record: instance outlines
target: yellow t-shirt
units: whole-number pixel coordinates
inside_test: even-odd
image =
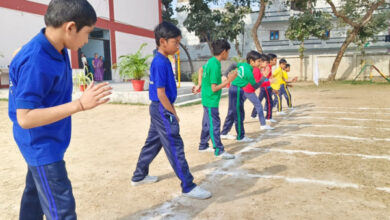
[[[282,76],[283,76],[281,84],[286,84],[286,81],[284,80],[288,80],[288,73],[287,72],[283,70]]]
[[[283,74],[283,71],[281,67],[278,67],[273,73],[272,75],[273,79],[273,83],[271,83],[271,85],[272,89],[277,90],[279,90],[283,80],[282,78]]]

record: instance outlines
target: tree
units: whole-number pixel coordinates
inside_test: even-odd
[[[336,7],[332,0],[325,0],[330,6],[334,15],[338,18],[344,23],[351,27],[347,31],[347,35],[336,57],[332,66],[331,72],[328,78],[330,80],[335,80],[338,68],[343,57],[349,45],[353,42],[358,44],[363,42],[367,42],[371,39],[375,38],[375,35],[378,34],[383,26],[376,23],[383,21],[379,18],[383,16],[383,12],[379,11],[375,14],[374,13],[379,7],[384,5],[385,0],[348,0],[342,1],[341,0],[342,4],[339,10]]]
[[[287,30],[285,35],[288,39],[292,40],[296,40],[301,43],[299,48],[300,66],[300,74],[301,80],[303,77],[303,67],[304,49],[305,51],[304,44],[305,40],[307,40],[312,37],[323,39],[328,39],[326,32],[331,29],[332,25],[330,20],[331,16],[327,13],[312,10],[312,7],[309,7],[302,13],[296,16],[291,17],[289,20],[289,26]]]
[[[269,1],[270,0],[260,0],[260,7],[257,19],[251,31],[251,35],[256,47],[257,51],[260,53],[264,52],[262,50],[262,49],[258,36],[257,32],[262,22],[263,16],[264,18],[266,8]]]
[[[178,24],[178,21],[172,17],[174,13],[174,11],[172,7],[172,1],[174,0],[162,0],[163,7],[163,11],[162,16],[164,21],[167,21],[172,23],[176,25]],[[183,49],[186,54],[187,55],[190,66],[191,72],[192,74],[194,71],[194,69],[191,57],[186,46],[181,43],[180,44],[181,48]]]
[[[245,6],[235,5],[229,2],[225,4],[224,11],[215,11],[216,14],[215,17],[217,23],[216,30],[216,38],[220,38],[225,39],[235,44],[235,48],[239,57],[243,57],[239,46],[238,36],[243,32],[245,24],[243,20],[246,14],[250,13],[250,8]]]
[[[178,12],[187,12],[187,16],[183,23],[183,24],[189,32],[194,32],[197,37],[202,41],[206,41],[210,50],[211,54],[213,54],[212,48],[211,44],[215,36],[215,30],[216,26],[215,19],[215,13],[210,9],[208,4],[211,2],[217,2],[210,0],[190,0],[188,5],[177,9]]]

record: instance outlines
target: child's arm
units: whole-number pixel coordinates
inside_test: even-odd
[[[166,110],[167,110],[173,114],[176,118],[178,122],[180,121],[178,117],[174,107],[170,102],[167,96],[166,97],[165,88],[163,87],[159,88],[157,88],[157,95],[160,102]]]
[[[110,100],[106,97],[111,94],[111,87],[105,85],[109,83],[103,83],[96,86],[92,82],[88,87],[80,99],[64,104],[57,106],[47,108],[35,109],[17,109],[17,120],[20,126],[25,129],[29,129],[50,124],[54,123],[80,111],[88,110],[94,108],[99,105],[104,104]]]
[[[200,90],[202,83],[203,71],[203,67],[200,67],[198,71],[198,85],[196,85],[192,88],[192,92],[195,94],[199,93],[200,91]]]
[[[212,84],[211,87],[213,92],[216,92],[224,88],[230,83],[237,77],[237,70],[234,71],[228,74],[227,78],[228,79],[222,82],[222,83],[218,85],[216,84]]]

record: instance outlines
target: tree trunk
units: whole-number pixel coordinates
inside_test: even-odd
[[[259,53],[263,53],[261,45],[259,41],[257,32],[262,22],[263,17],[264,17],[266,6],[266,0],[260,0],[260,8],[258,17],[255,24],[254,25],[251,31],[251,35],[256,47],[256,48]]]
[[[349,45],[355,38],[358,32],[359,28],[354,28],[352,32],[351,32],[343,43],[336,57],[332,66],[331,73],[328,77],[328,80],[333,81],[337,78],[336,77],[337,71],[343,56],[345,53]]]
[[[304,41],[302,41],[300,45],[300,55],[299,53],[300,61],[300,80],[303,80],[303,78],[306,82],[306,76],[304,79],[303,74],[303,67],[304,51],[303,53],[304,47]]]
[[[180,44],[180,45],[186,54],[188,58],[189,64],[190,64],[191,74],[194,73],[194,69],[191,57],[186,47],[181,43]]]
[[[239,48],[239,44],[238,40],[235,40],[235,48],[239,57],[242,58],[242,54]]]
[[[207,42],[209,49],[211,53],[211,57],[212,56],[214,55],[212,46],[212,42],[209,40],[207,40]]]

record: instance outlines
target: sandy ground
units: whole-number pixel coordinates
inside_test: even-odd
[[[178,108],[181,128],[187,159],[196,182],[214,194],[211,199],[203,201],[192,200],[181,196],[179,182],[172,170],[164,153],[160,153],[150,167],[150,174],[159,176],[161,180],[156,184],[133,187],[129,183],[141,148],[145,140],[149,124],[148,106],[106,105],[94,110],[73,116],[73,137],[65,158],[69,175],[73,185],[79,219],[352,219],[390,219],[390,97],[390,85],[351,85],[329,84],[319,87],[299,85],[291,89],[295,109],[286,116],[276,118],[275,131],[260,131],[258,121],[248,117],[252,108],[250,103],[246,102],[247,117],[245,126],[248,136],[257,139],[251,143],[237,143],[233,141],[223,141],[228,152],[237,154],[237,159],[230,161],[217,160],[209,153],[197,152],[201,127],[202,109],[201,105]],[[25,181],[26,165],[12,137],[12,126],[7,115],[7,102],[1,101],[0,109],[0,219],[17,219],[20,200]],[[222,122],[227,113],[227,99],[223,98],[220,105]]]

